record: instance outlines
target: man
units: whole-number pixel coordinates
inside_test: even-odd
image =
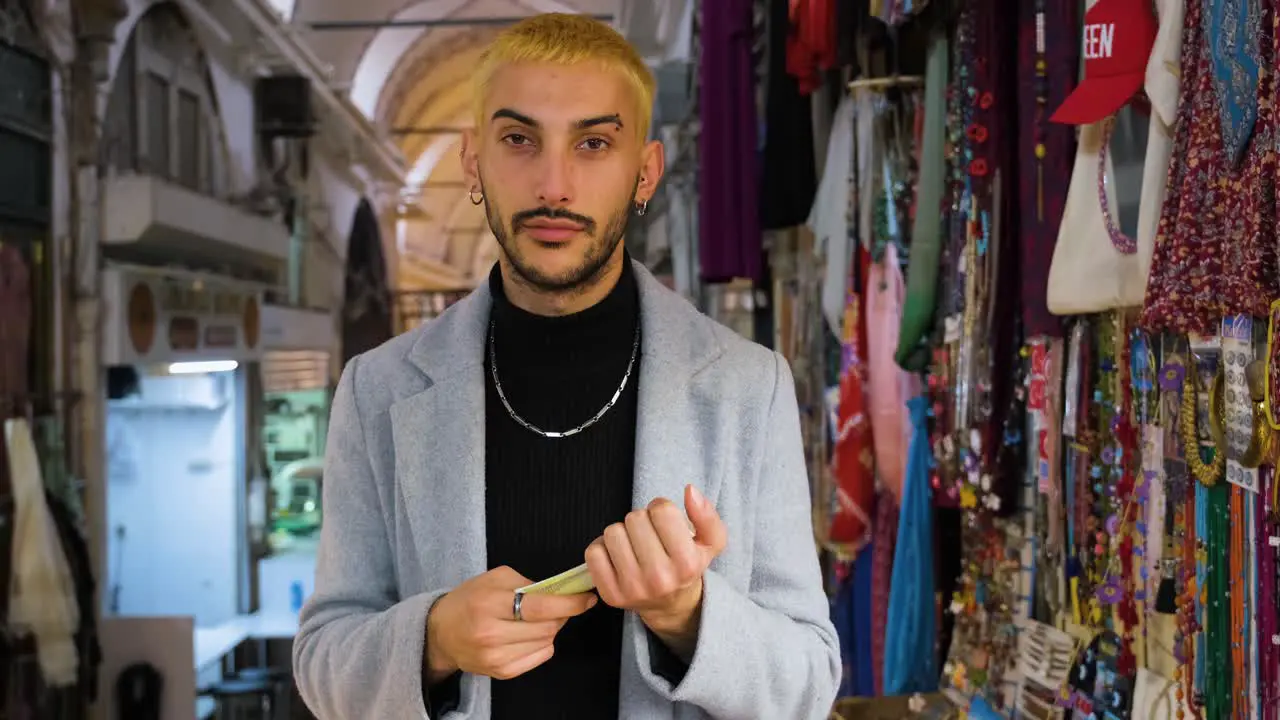
[[[433,718],[759,718],[785,720],[828,718],[841,667],[816,558],[793,378],[784,360],[704,317],[627,257],[621,240],[630,212],[643,213],[664,171],[662,146],[646,140],[655,81],[633,49],[608,26],[579,16],[543,15],[514,25],[495,40],[476,71],[476,128],[464,138],[463,163],[476,205],[482,203],[502,253],[486,284],[431,323],[350,361],[335,392],[325,469],[325,507],[314,594],[302,611],[294,666],[302,697],[322,720]],[[566,596],[515,593],[517,589],[586,561],[596,591]]]

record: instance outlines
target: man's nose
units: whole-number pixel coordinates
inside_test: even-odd
[[[572,201],[574,196],[572,170],[571,164],[564,153],[544,153],[540,165],[539,201],[545,206],[554,208],[568,206]]]

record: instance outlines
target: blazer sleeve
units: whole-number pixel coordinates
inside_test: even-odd
[[[318,550],[315,589],[301,611],[299,631],[293,648],[293,666],[300,695],[315,715],[326,720],[353,720],[357,718],[416,718],[424,720],[428,717],[422,679],[426,620],[429,609],[443,591],[399,598],[394,558],[366,441],[355,389],[360,358],[355,357],[344,370],[334,395],[324,465],[323,502],[324,514]]]
[[[653,688],[670,700],[695,705],[717,720],[784,718],[791,720],[825,720],[831,713],[842,670],[838,638],[832,622],[814,542],[810,496],[793,378],[784,358],[774,352],[775,384],[767,416],[755,502],[755,542],[749,591],[745,594],[714,570],[706,572],[699,635],[689,668],[681,681],[674,685],[651,671],[648,657],[640,657],[641,673]]]

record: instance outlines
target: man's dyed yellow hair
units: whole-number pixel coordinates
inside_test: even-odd
[[[483,124],[484,104],[489,92],[493,75],[504,65],[518,63],[542,63],[560,65],[592,64],[621,73],[633,90],[637,104],[637,125],[640,139],[647,139],[656,84],[654,76],[635,49],[616,31],[604,23],[583,15],[551,13],[530,17],[502,31],[483,52],[473,79],[473,106],[477,128]]]

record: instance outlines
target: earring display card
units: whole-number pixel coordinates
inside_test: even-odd
[[[1221,325],[1222,353],[1225,398],[1223,402],[1227,448],[1220,448],[1230,453],[1225,472],[1227,481],[1258,493],[1258,471],[1254,468],[1245,468],[1235,459],[1245,455],[1254,436],[1252,402],[1245,370],[1254,357],[1253,334],[1253,321],[1250,316],[1239,315],[1224,318]]]
[[[1120,674],[1118,668],[1122,640],[1114,633],[1108,631],[1099,634],[1078,658],[1072,669],[1066,693],[1058,699],[1059,705],[1071,711],[1073,720],[1131,720],[1134,677]]]

